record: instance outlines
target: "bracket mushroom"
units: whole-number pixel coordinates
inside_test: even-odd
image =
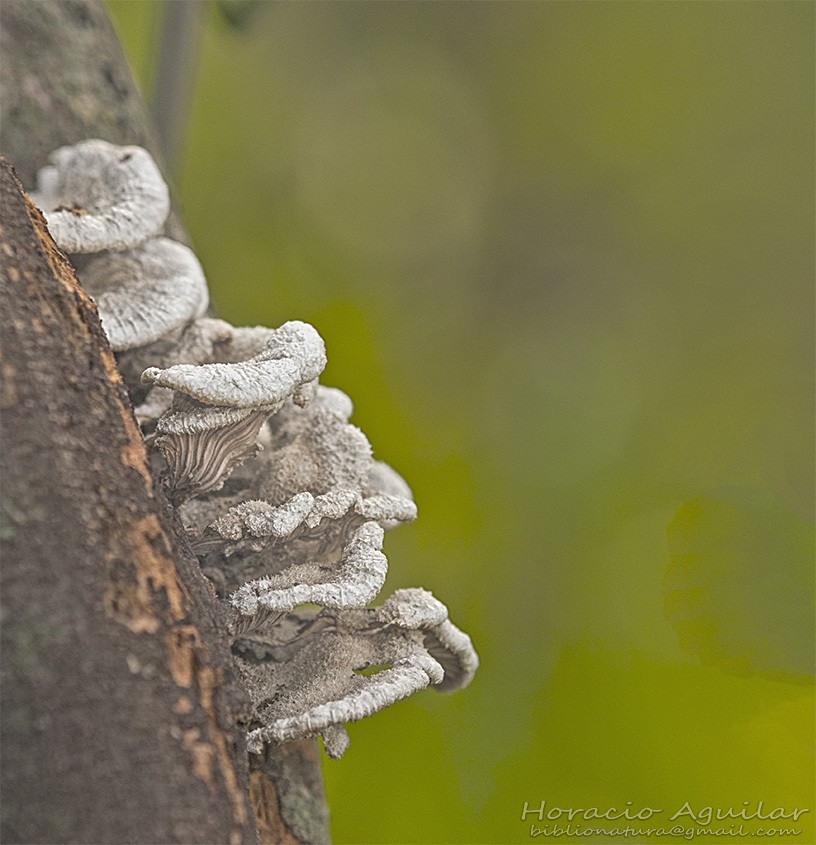
[[[249,500],[226,502],[229,509],[215,517],[210,503],[197,500],[185,505],[184,517],[192,529],[194,549],[199,556],[207,559],[207,570],[219,573],[217,580],[224,591],[235,589],[241,583],[280,572],[293,565],[315,560],[334,561],[353,531],[370,520],[387,529],[416,518],[417,510],[406,482],[387,465],[373,460],[368,441],[360,430],[347,422],[353,406],[347,396],[339,390],[318,386],[314,399],[305,409],[288,402],[264,429],[269,439],[257,460],[243,470],[230,492],[233,497],[242,488]],[[254,474],[249,484],[240,485],[251,469]]]
[[[313,398],[304,408],[288,400],[261,430],[258,437],[264,448],[251,465],[244,466],[235,476],[228,494],[220,497],[217,504],[201,498],[184,503],[183,516],[198,554],[232,554],[249,550],[259,552],[272,542],[276,544],[274,558],[326,553],[332,548],[338,550],[350,530],[370,518],[389,529],[417,517],[411,491],[402,477],[383,462],[374,460],[369,442],[361,430],[347,421],[353,409],[350,399],[338,389],[317,385]],[[275,528],[274,507],[284,507],[304,493],[311,493],[316,500],[309,519],[296,526],[299,551],[292,545],[281,546],[282,537]],[[268,564],[260,561],[252,577],[279,570],[270,552]],[[137,414],[155,414],[162,406],[157,402],[154,410],[152,393]],[[198,320],[183,334],[182,343],[196,325],[217,321]],[[220,345],[219,354],[233,353],[232,344]],[[196,343],[197,350],[210,344]]]
[[[55,150],[49,157],[50,164],[37,173],[37,188],[31,192],[32,199],[43,211],[51,234],[60,248],[69,253],[91,253],[106,250],[118,251],[130,249],[159,234],[169,213],[169,192],[158,168],[148,152],[139,146],[118,146],[99,139],[91,139]]]
[[[348,422],[353,407],[350,399],[340,390],[319,385],[313,401],[305,409],[289,404],[269,423],[272,443],[262,459],[263,469],[259,475],[258,498],[279,505],[305,489],[319,496],[338,488],[362,490],[368,480],[372,467],[372,450],[369,441],[360,429]]]
[[[241,635],[233,648],[238,657],[238,670],[249,692],[253,710],[253,721],[262,725],[250,731],[247,744],[252,752],[261,753],[265,742],[281,743],[304,737],[323,735],[326,754],[338,758],[348,744],[343,725],[367,716],[430,685],[447,691],[468,685],[479,664],[469,637],[449,622],[447,608],[424,589],[399,589],[378,609],[324,610],[313,616],[288,617],[287,624],[274,629],[266,636],[259,632]],[[358,674],[361,669],[389,665],[369,678]]]
[[[388,563],[382,551],[383,530],[417,517],[410,488],[388,464],[374,460],[368,438],[348,421],[354,408],[345,393],[316,383],[326,364],[324,343],[313,326],[294,320],[277,329],[239,328],[203,316],[209,301],[202,267],[187,246],[159,237],[169,212],[169,192],[156,165],[146,150],[90,140],[56,150],[38,174],[33,199],[43,210],[56,244],[71,255],[90,254],[77,262],[82,282],[96,300],[102,322],[145,426],[157,425],[148,439],[158,447],[167,465],[165,484],[186,525],[199,560],[229,600],[234,654],[253,707],[249,749],[259,753],[265,744],[321,734],[327,754],[337,759],[349,745],[344,723],[360,719],[430,684],[443,691],[467,686],[479,664],[469,637],[449,622],[447,608],[422,589],[399,590],[379,608],[366,608],[384,586]],[[320,605],[322,610],[294,610],[305,602]],[[388,665],[368,678],[357,672]],[[260,460],[240,465],[264,447]],[[213,496],[236,469],[227,489]]]
[[[203,271],[193,252],[183,244],[164,238],[155,238],[137,248],[122,252],[108,252],[92,258],[82,272],[82,283],[96,301],[103,327],[115,351],[125,350],[155,342],[175,329],[204,314],[209,302],[206,282]]]
[[[263,501],[248,501],[235,506],[212,522],[200,537],[192,541],[194,551],[209,561],[210,565],[220,571],[226,587],[258,578],[260,574],[278,573],[293,565],[316,559],[327,562],[321,565],[325,568],[335,558],[354,531],[368,521],[387,529],[416,518],[417,510],[412,500],[386,495],[364,496],[355,490],[340,488],[316,497],[308,492],[298,494],[282,505],[275,506]]]
[[[231,363],[179,364],[166,369],[148,368],[142,375],[142,383],[172,389],[176,394],[171,409],[158,421],[156,443],[167,461],[169,472],[168,485],[171,495],[176,501],[219,488],[235,466],[257,451],[256,438],[264,420],[279,410],[287,398],[306,403],[315,389],[313,385],[325,366],[326,360],[324,343],[313,326],[298,321],[291,321],[274,330],[265,330],[265,342],[261,351],[247,360]]]
[[[231,603],[242,616],[253,616],[260,611],[288,611],[301,604],[314,603],[326,607],[363,607],[377,596],[383,586],[387,572],[387,557],[382,553],[383,529],[375,522],[366,522],[353,532],[343,549],[340,561],[335,565],[312,561],[293,565],[277,574],[246,583],[231,596]]]
[[[325,346],[322,339],[313,327],[300,321],[291,321],[274,330],[265,330],[265,342],[262,350],[247,360],[233,363],[179,364],[165,369],[147,368],[141,377],[144,383],[172,389],[209,405],[240,409],[259,407],[280,407],[288,396],[297,396],[300,389],[317,379],[326,364]]]

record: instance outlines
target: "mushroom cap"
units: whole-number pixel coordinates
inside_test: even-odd
[[[81,283],[95,299],[103,326],[114,350],[118,351],[139,347],[153,342],[205,312],[209,302],[206,282],[202,268],[192,251],[180,243],[164,238],[156,238],[133,250],[104,253],[93,258],[82,273]]]
[[[277,574],[245,584],[230,597],[231,604],[242,616],[252,616],[260,610],[288,611],[301,604],[310,603],[333,608],[362,607],[375,598],[383,586],[387,572],[387,559],[382,552],[383,530],[376,522],[367,522],[355,530],[345,545],[339,563],[333,567],[317,561],[294,565]]]
[[[349,488],[336,488],[325,494],[314,496],[307,491],[296,495],[282,505],[276,506],[261,500],[239,502],[212,519],[213,509],[200,508],[195,510],[203,515],[209,514],[207,527],[192,541],[195,554],[207,558],[208,566],[222,573],[225,587],[232,591],[244,584],[273,574],[282,573],[297,564],[319,561],[328,566],[339,557],[347,539],[358,526],[368,521],[375,521],[383,528],[415,517],[416,509],[412,501],[391,497],[364,497],[356,490]]]
[[[315,397],[315,405],[324,409],[334,414],[340,418],[347,423],[353,413],[353,403],[349,396],[339,389],[322,385],[318,385]]]
[[[394,496],[405,499],[413,500],[413,494],[410,487],[402,476],[388,464],[383,461],[373,461],[364,489],[366,493]]]
[[[478,660],[469,638],[447,620],[447,609],[424,589],[403,589],[393,594],[381,607],[369,609],[350,607],[323,611],[316,616],[305,617],[297,614],[293,617],[300,631],[293,636],[289,631],[276,636],[275,629],[263,631],[263,622],[253,630],[261,638],[243,652],[253,656],[247,663],[239,652],[238,671],[245,680],[252,704],[254,720],[264,725],[248,733],[249,747],[259,753],[266,741],[283,742],[329,732],[328,755],[337,756],[347,748],[342,736],[333,737],[334,726],[359,720],[432,684],[437,690],[450,691],[467,685],[478,667]],[[389,664],[369,677],[360,676],[356,670]]]
[[[121,251],[133,248],[159,233],[168,215],[170,206],[168,189],[157,166],[148,152],[139,146],[118,146],[99,139],[92,139],[58,149],[49,156],[51,164],[41,169],[37,176],[37,189],[31,193],[33,201],[43,210],[51,235],[60,247],[68,253],[89,253],[107,250]]]
[[[310,493],[304,492],[294,497],[282,506],[273,507],[262,501],[248,501],[237,506],[214,521],[212,529],[225,539],[239,540],[248,532],[251,536],[277,538],[286,537],[304,522],[314,507],[315,499]]]
[[[381,607],[377,609],[377,618],[384,623],[397,625],[402,628],[412,629],[425,628],[440,624],[448,619],[448,611],[444,604],[437,600],[430,591],[420,588],[405,588],[398,590],[387,599]]]
[[[454,692],[469,685],[479,666],[478,656],[468,635],[447,619],[439,625],[424,630],[425,647],[432,658],[440,664],[444,671],[444,678],[433,687],[439,692]]]
[[[262,351],[248,360],[236,363],[180,364],[165,369],[149,368],[142,374],[142,382],[169,388],[211,405],[232,408],[266,407],[281,403],[300,386],[317,378],[326,364],[325,346],[321,337],[313,327],[300,321],[290,321],[270,333]]]
[[[320,385],[311,403],[305,409],[288,402],[270,422],[272,442],[263,457],[264,471],[258,486],[258,497],[280,505],[301,490],[308,490],[320,496],[336,488],[362,489],[369,474],[372,460],[370,443],[362,431],[347,421],[353,409],[351,401],[342,391]]]
[[[378,620],[409,629],[421,630],[428,653],[444,670],[444,678],[434,682],[437,691],[451,692],[465,687],[470,683],[479,665],[479,661],[469,636],[456,627],[448,618],[447,608],[428,591],[421,588],[407,588],[398,590],[376,611]]]
[[[325,752],[332,759],[340,759],[349,746],[350,742],[349,736],[343,725],[332,724],[325,728],[321,734]]]
[[[257,438],[264,420],[279,409],[288,399],[307,401],[313,384],[326,363],[324,344],[316,330],[307,324],[294,320],[275,330],[253,329],[241,335],[239,330],[224,334],[222,326],[214,326],[214,345],[231,344],[237,335],[241,341],[263,342],[261,351],[248,360],[230,363],[178,364],[165,369],[154,367],[145,370],[140,377],[143,383],[176,391],[173,404],[156,425],[157,443],[167,461],[169,472],[167,483],[177,501],[219,488],[233,469],[258,450]]]

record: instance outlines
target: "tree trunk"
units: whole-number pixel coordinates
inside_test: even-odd
[[[2,749],[0,839],[5,842],[254,842],[274,842],[328,842],[326,810],[315,742],[273,748],[248,762],[240,719],[245,700],[235,682],[221,608],[188,547],[176,515],[151,477],[144,445],[94,306],[46,232],[42,216],[26,201],[5,162],[0,173],[0,234],[2,482],[0,536],[2,547]],[[51,149],[89,137],[145,145],[155,154],[150,125],[110,23],[97,0],[3,0],[0,36],[0,146],[29,186]],[[176,221],[170,234],[183,240],[183,231]]]

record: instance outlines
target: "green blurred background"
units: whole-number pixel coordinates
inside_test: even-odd
[[[696,3],[285,3],[207,3],[190,114],[176,178],[178,197],[220,316],[236,324],[276,326],[293,317],[314,323],[326,341],[330,361],[323,380],[352,395],[356,422],[414,490],[421,517],[385,538],[391,566],[387,588],[424,585],[448,604],[454,621],[471,634],[483,664],[471,688],[450,697],[426,692],[353,726],[344,760],[323,765],[336,843],[502,843],[530,841],[531,816],[521,821],[522,806],[662,808],[662,822],[683,806],[807,808],[791,841],[815,843],[813,649],[814,385],[814,4],[806,2]],[[110,0],[109,8],[147,97],[153,88],[164,4]],[[653,835],[625,841],[678,841]]]

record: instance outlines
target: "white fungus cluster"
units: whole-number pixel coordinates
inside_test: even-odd
[[[49,157],[51,164],[37,172],[37,186],[30,196],[43,212],[52,236],[60,248],[72,256],[88,254],[82,270],[82,284],[96,300],[102,324],[115,351],[148,345],[206,312],[209,297],[203,271],[193,252],[182,244],[160,236],[170,209],[168,189],[154,161],[142,147],[114,145],[96,138],[55,150]]]
[[[321,735],[328,756],[340,757],[349,744],[343,723],[358,720],[429,685],[448,692],[468,685],[479,664],[469,637],[450,623],[445,606],[423,589],[399,589],[379,607],[368,607],[385,585],[388,563],[382,551],[384,531],[417,517],[409,486],[390,466],[374,459],[367,437],[349,421],[353,404],[343,392],[317,383],[326,363],[325,346],[315,328],[295,320],[276,328],[240,328],[204,316],[208,300],[203,271],[189,248],[159,236],[169,211],[168,190],[155,164],[144,149],[91,140],[53,152],[32,196],[43,209],[55,242],[69,254],[94,253],[80,270],[80,280],[97,301],[103,326],[115,351],[129,350],[128,367],[138,367],[148,393],[135,411],[163,463],[164,484],[189,533],[194,550],[228,606],[236,663],[252,704],[248,748],[259,753],[265,744]]]

